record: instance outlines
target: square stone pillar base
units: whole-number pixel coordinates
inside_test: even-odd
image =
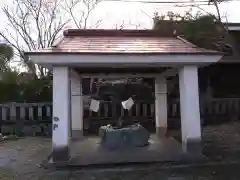
[[[55,163],[62,163],[69,162],[70,158],[70,156],[69,147],[65,146],[67,147],[55,147],[53,148],[52,157],[52,162]]]
[[[166,136],[167,134],[167,127],[156,127],[156,135],[162,137]]]
[[[202,147],[201,140],[199,139],[189,139],[185,142],[182,142],[182,148],[184,152],[188,153],[197,154],[195,155],[202,154]]]
[[[72,140],[82,140],[83,138],[83,130],[72,130]]]

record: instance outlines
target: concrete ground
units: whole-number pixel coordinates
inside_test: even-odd
[[[114,150],[110,150],[105,148],[101,145],[99,137],[85,137],[84,140],[76,141],[71,142],[71,159],[70,164],[75,166],[78,165],[101,164],[106,164],[113,163],[111,164],[122,163],[153,162],[180,161],[187,157],[182,150],[181,144],[177,140],[172,137],[159,137],[155,135],[151,135],[149,141],[149,146],[130,148],[132,147],[122,149]]]
[[[89,180],[122,180],[120,179],[128,180],[137,179],[142,180],[146,179],[151,180],[159,179],[164,180],[210,180],[214,179],[218,180],[225,179],[229,180],[240,179],[240,175],[239,171],[240,165],[240,123],[233,123],[217,126],[210,126],[203,129],[203,150],[206,156],[209,158],[209,162],[215,162],[210,165],[198,166],[174,166],[170,164],[162,165],[158,164],[139,166],[132,166],[107,169],[103,167],[96,169],[64,169],[58,170],[50,168],[51,169],[45,169],[41,166],[42,160],[46,158],[51,151],[51,140],[40,138],[28,138],[5,142],[0,144],[0,180],[7,180],[14,179],[19,180],[25,179],[38,180],[55,180],[68,179],[72,180],[76,179]],[[231,162],[235,160],[235,164]]]

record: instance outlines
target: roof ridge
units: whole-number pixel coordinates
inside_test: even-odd
[[[104,39],[100,31],[100,36],[93,33],[93,30],[89,35],[87,30],[83,32],[87,34],[78,35],[78,30],[76,35],[74,30],[72,32],[73,34],[65,36],[62,41],[55,42],[54,46],[50,47],[46,49],[36,51],[36,53],[55,54],[69,54],[94,55],[99,54],[103,55],[109,54],[114,55],[126,54],[124,55],[137,54],[153,55],[162,54],[160,55],[167,54],[204,54],[220,54],[219,52],[211,50],[204,49],[197,46],[189,42],[183,38],[178,36],[171,37],[165,36],[163,37],[150,34],[157,31],[147,30],[141,30],[141,32],[148,32],[145,34],[134,34],[134,32],[140,32],[136,30],[132,31],[126,30],[131,33],[125,36],[117,34],[115,37],[114,35],[116,31],[111,32],[115,32],[106,37],[109,37]],[[108,35],[108,31],[104,31],[104,35]],[[26,54],[32,54],[35,52],[28,52]],[[107,39],[113,37],[115,38],[112,40]],[[137,39],[133,42],[132,38]],[[82,39],[86,37],[86,41]],[[96,39],[90,39],[96,37]]]
[[[196,45],[183,38],[179,36],[177,36],[177,40],[178,39],[185,43],[186,44],[190,45],[192,47],[190,48],[195,48],[201,50],[207,51],[218,52],[218,51],[210,49],[203,48]]]
[[[56,39],[56,41],[50,46],[55,48],[59,46],[64,39],[64,35],[62,33],[58,39]]]
[[[175,37],[175,35],[171,34],[168,32],[162,33],[157,30],[151,29],[119,29],[121,30],[115,29],[68,29],[63,32],[64,36],[67,37],[85,36],[92,37],[105,37],[103,36],[109,37],[113,36],[114,37]]]
[[[186,44],[191,45],[192,48],[201,48],[199,47],[185,39],[180,36],[177,36],[177,40],[178,39],[185,43]]]

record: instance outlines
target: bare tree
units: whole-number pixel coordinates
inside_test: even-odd
[[[31,51],[44,48],[51,47],[55,41],[59,38],[63,30],[69,25],[71,25],[71,21],[74,21],[78,28],[87,28],[87,21],[96,4],[100,0],[72,0],[64,2],[61,0],[36,0],[38,1],[30,0],[12,0],[12,4],[1,7],[1,9],[6,17],[7,21],[6,28],[0,32],[0,36],[6,40],[14,49],[15,54],[20,60],[28,69],[31,72],[37,77],[42,77],[52,73],[45,68],[39,65],[33,64],[29,61],[28,57],[24,56],[24,51]],[[74,8],[83,3],[86,8],[82,10],[80,15],[74,13]],[[75,9],[76,13],[78,9]],[[80,19],[78,20],[78,16]]]
[[[131,22],[131,20],[130,20],[127,22],[126,23],[123,19],[121,23],[117,23],[113,25],[113,29],[117,29],[121,30],[126,29],[139,29],[140,28],[140,24],[136,24]]]
[[[41,66],[30,63],[28,57],[25,57],[23,51],[30,51],[42,48],[50,47],[55,41],[59,36],[59,34],[63,29],[66,25],[68,21],[62,20],[59,6],[60,0],[41,0],[37,1],[27,0],[14,0],[12,5],[6,5],[1,8],[7,19],[7,24],[6,28],[2,31],[0,31],[0,36],[6,40],[14,49],[16,54],[20,59],[23,64],[33,73],[37,76],[43,76],[48,74],[48,70]]]
[[[212,4],[215,6],[217,13],[217,17],[219,22],[221,22],[221,16],[219,8],[219,3],[221,3],[229,0],[209,0],[208,4],[209,2],[209,5]]]
[[[101,0],[64,0],[63,8],[67,13],[70,17],[71,20],[76,27],[77,28],[81,29],[92,28],[96,28],[101,24],[101,20],[99,20],[94,24],[90,24],[88,27],[88,20],[91,14],[95,8],[97,4],[101,2]]]
[[[222,4],[220,3],[231,1],[229,0],[208,0],[208,4],[201,4],[203,3],[199,4],[196,3],[190,6],[195,7],[196,7],[202,11],[209,15],[211,15],[213,14],[208,12],[203,8],[200,6],[207,5],[213,5],[215,8],[217,13],[216,20],[220,21],[219,22],[223,21],[221,20],[222,18],[221,13],[219,8],[219,4]],[[195,1],[196,0],[192,0],[193,4]]]

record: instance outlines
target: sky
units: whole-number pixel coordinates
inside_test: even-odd
[[[163,14],[168,11],[172,11],[174,12],[183,13],[191,8],[189,7],[174,7],[171,5],[150,3],[146,3],[134,2],[135,0],[127,0],[132,2],[125,2],[118,0],[108,1],[110,0],[104,0],[98,4],[90,17],[89,22],[90,24],[94,24],[96,21],[101,20],[101,24],[98,28],[114,28],[118,27],[122,24],[124,24],[126,28],[136,28],[136,26],[141,29],[152,28],[152,21],[151,17],[153,16],[154,12],[158,12],[159,14]],[[240,22],[240,15],[239,10],[240,4],[240,0],[233,0],[227,3],[223,3],[218,7],[220,7],[221,15],[228,18],[227,19],[228,22]],[[216,13],[215,7],[201,6],[206,10],[212,13]],[[4,28],[7,19],[1,18],[0,25],[0,29]],[[197,12],[199,9],[193,7],[193,12]],[[1,0],[0,5],[6,4]],[[4,14],[0,11],[0,18]],[[154,0],[157,1],[168,1],[166,0]],[[190,1],[188,0],[177,0],[180,1]],[[223,18],[223,21],[226,21],[226,18]],[[11,0],[7,1],[7,2],[11,2]],[[10,5],[12,4],[8,3],[8,5],[12,6]]]
[[[100,28],[115,28],[116,24],[120,25],[124,23],[126,28],[134,28],[138,25],[138,28],[143,29],[148,28],[146,29],[152,28],[152,19],[154,12],[158,12],[160,14],[164,14],[169,11],[177,12],[181,14],[189,10],[191,7],[176,7],[172,5],[166,4],[145,3],[133,2],[124,2],[116,0],[114,1],[102,1],[97,7],[91,17],[91,21],[93,22],[100,19],[102,22]],[[234,22],[240,22],[240,15],[239,10],[240,4],[240,0],[232,0],[231,2],[223,3],[219,5],[220,10],[223,17],[223,21]],[[211,13],[216,14],[215,6],[200,6],[205,10]],[[193,13],[198,11],[201,9],[193,8],[192,11]],[[154,0],[157,1],[168,1],[166,0]],[[181,1],[190,1],[188,0],[178,0]],[[135,0],[128,0],[131,1]],[[171,1],[177,1],[173,0]]]
[[[112,28],[113,24],[117,23],[121,24],[122,22],[133,25],[128,28],[134,28],[134,25],[140,25],[140,28],[152,28],[152,21],[151,17],[153,16],[154,12],[158,12],[159,14],[163,14],[169,11],[177,12],[181,14],[190,9],[190,7],[173,7],[172,5],[154,4],[139,3],[127,2],[102,2],[98,7],[94,13],[92,17],[96,18],[97,17],[103,19],[103,23],[102,28]],[[239,11],[240,7],[240,1],[235,0],[227,3],[223,3],[218,7],[220,7],[221,15],[224,16],[223,21],[234,22],[240,22],[240,15]],[[216,14],[215,7],[201,6],[207,11]],[[199,9],[193,7],[193,12],[197,12]],[[164,0],[159,0],[162,1]]]
[[[153,25],[152,19],[154,12],[158,12],[160,14],[165,14],[169,11],[181,14],[185,12],[190,10],[190,7],[177,7],[172,4],[146,3],[134,2],[135,0],[102,0],[96,7],[91,15],[88,20],[89,25],[94,24],[99,20],[101,20],[101,25],[97,28],[106,29],[112,29],[120,28],[120,25],[124,24],[124,29],[151,29]],[[221,3],[219,6],[223,22],[224,21],[231,22],[240,23],[240,15],[239,10],[240,4],[240,0],[232,0],[225,3]],[[0,25],[0,30],[5,29],[7,21],[4,17],[4,13],[0,11],[0,18],[1,16]],[[202,6],[203,9],[213,14],[216,14],[216,10],[214,6]],[[6,5],[11,6],[12,0],[0,0],[0,6]],[[191,0],[138,0],[141,1],[165,1],[169,2],[170,1],[182,1],[180,2],[189,1]],[[192,13],[196,13],[200,9],[196,8],[192,8]],[[123,2],[125,1],[133,1],[131,2]],[[14,66],[17,63],[13,63]]]

